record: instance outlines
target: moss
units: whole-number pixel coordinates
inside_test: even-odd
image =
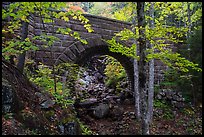
[[[45,112],[45,117],[50,120],[52,116],[53,117],[55,115],[55,111],[54,110],[50,110]]]
[[[74,113],[70,111],[63,111],[62,115],[62,119],[60,121],[61,124],[65,124],[71,122],[76,121],[76,117]],[[72,113],[69,113],[70,112]]]

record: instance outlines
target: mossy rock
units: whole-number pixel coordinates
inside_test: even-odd
[[[81,135],[82,133],[81,127],[79,123],[75,113],[72,111],[69,110],[69,108],[67,112],[65,108],[62,112],[62,113],[58,122],[58,125],[60,125],[64,127],[64,133],[62,134],[67,135]]]

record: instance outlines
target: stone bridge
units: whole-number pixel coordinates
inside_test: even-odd
[[[90,24],[94,31],[94,32],[90,33],[83,27],[84,25],[79,21],[71,19],[67,22],[60,19],[55,19],[54,31],[54,35],[60,39],[60,41],[55,42],[53,46],[49,48],[40,48],[40,50],[36,51],[29,52],[28,56],[31,58],[41,62],[47,65],[51,65],[66,62],[71,62],[79,64],[82,64],[89,60],[92,56],[99,55],[110,55],[116,59],[122,64],[126,71],[129,80],[131,84],[130,84],[133,89],[133,63],[131,59],[123,55],[118,53],[114,53],[109,51],[107,43],[102,40],[106,40],[111,39],[114,33],[118,32],[126,28],[130,28],[132,24],[125,22],[121,21],[92,15],[84,14],[84,16],[88,19]],[[49,35],[52,35],[53,31],[50,23],[45,24],[45,30],[42,29],[42,23],[40,17],[34,15],[30,17],[30,22],[28,28],[28,37],[32,37],[36,35],[40,35],[43,31]],[[87,40],[88,44],[87,45],[83,44],[79,41],[68,35],[64,35],[56,32],[57,28],[66,28],[68,27],[73,30],[78,32],[82,38]],[[159,83],[162,78],[162,70],[167,68],[159,61],[155,61],[155,83]],[[40,46],[42,43],[36,40],[34,43]],[[131,45],[131,42],[125,43],[126,46]],[[52,51],[52,55],[51,52],[49,52]]]

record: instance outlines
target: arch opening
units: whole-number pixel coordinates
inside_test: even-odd
[[[90,67],[90,64],[93,63],[93,59],[99,58],[103,58],[108,56],[112,57],[118,61],[123,67],[127,75],[127,79],[128,81],[130,94],[133,95],[133,90],[134,86],[133,84],[134,80],[133,69],[133,60],[130,58],[126,56],[119,53],[114,53],[109,51],[108,46],[104,45],[100,45],[95,47],[89,48],[82,52],[80,56],[77,58],[75,63],[79,65],[80,66],[85,67]],[[101,70],[99,71],[104,71],[104,66],[101,66]]]

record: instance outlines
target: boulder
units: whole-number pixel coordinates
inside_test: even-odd
[[[65,124],[64,124],[62,128],[63,128],[63,135],[80,135],[81,134],[80,129],[80,127],[78,123],[76,122],[69,122]]]
[[[89,98],[85,100],[84,101],[79,103],[78,105],[81,107],[90,108],[92,106],[97,104],[98,102],[99,101],[95,98]]]
[[[100,119],[106,117],[108,115],[109,111],[109,105],[108,104],[100,103],[99,105],[94,108],[93,113],[93,114],[95,117]]]
[[[53,100],[49,99],[40,104],[41,108],[43,109],[47,109],[52,108],[55,103]]]
[[[36,92],[35,95],[39,98],[39,102],[42,103],[48,99],[50,99],[46,96],[42,94],[44,93],[38,92]]]
[[[10,83],[9,85],[9,83],[6,79],[2,78],[2,113],[12,113],[20,110],[20,108],[18,108],[19,104],[18,99],[15,94],[16,94],[14,89]]]
[[[102,81],[103,80],[103,76],[98,72],[97,71],[94,75],[94,76],[98,81]]]

